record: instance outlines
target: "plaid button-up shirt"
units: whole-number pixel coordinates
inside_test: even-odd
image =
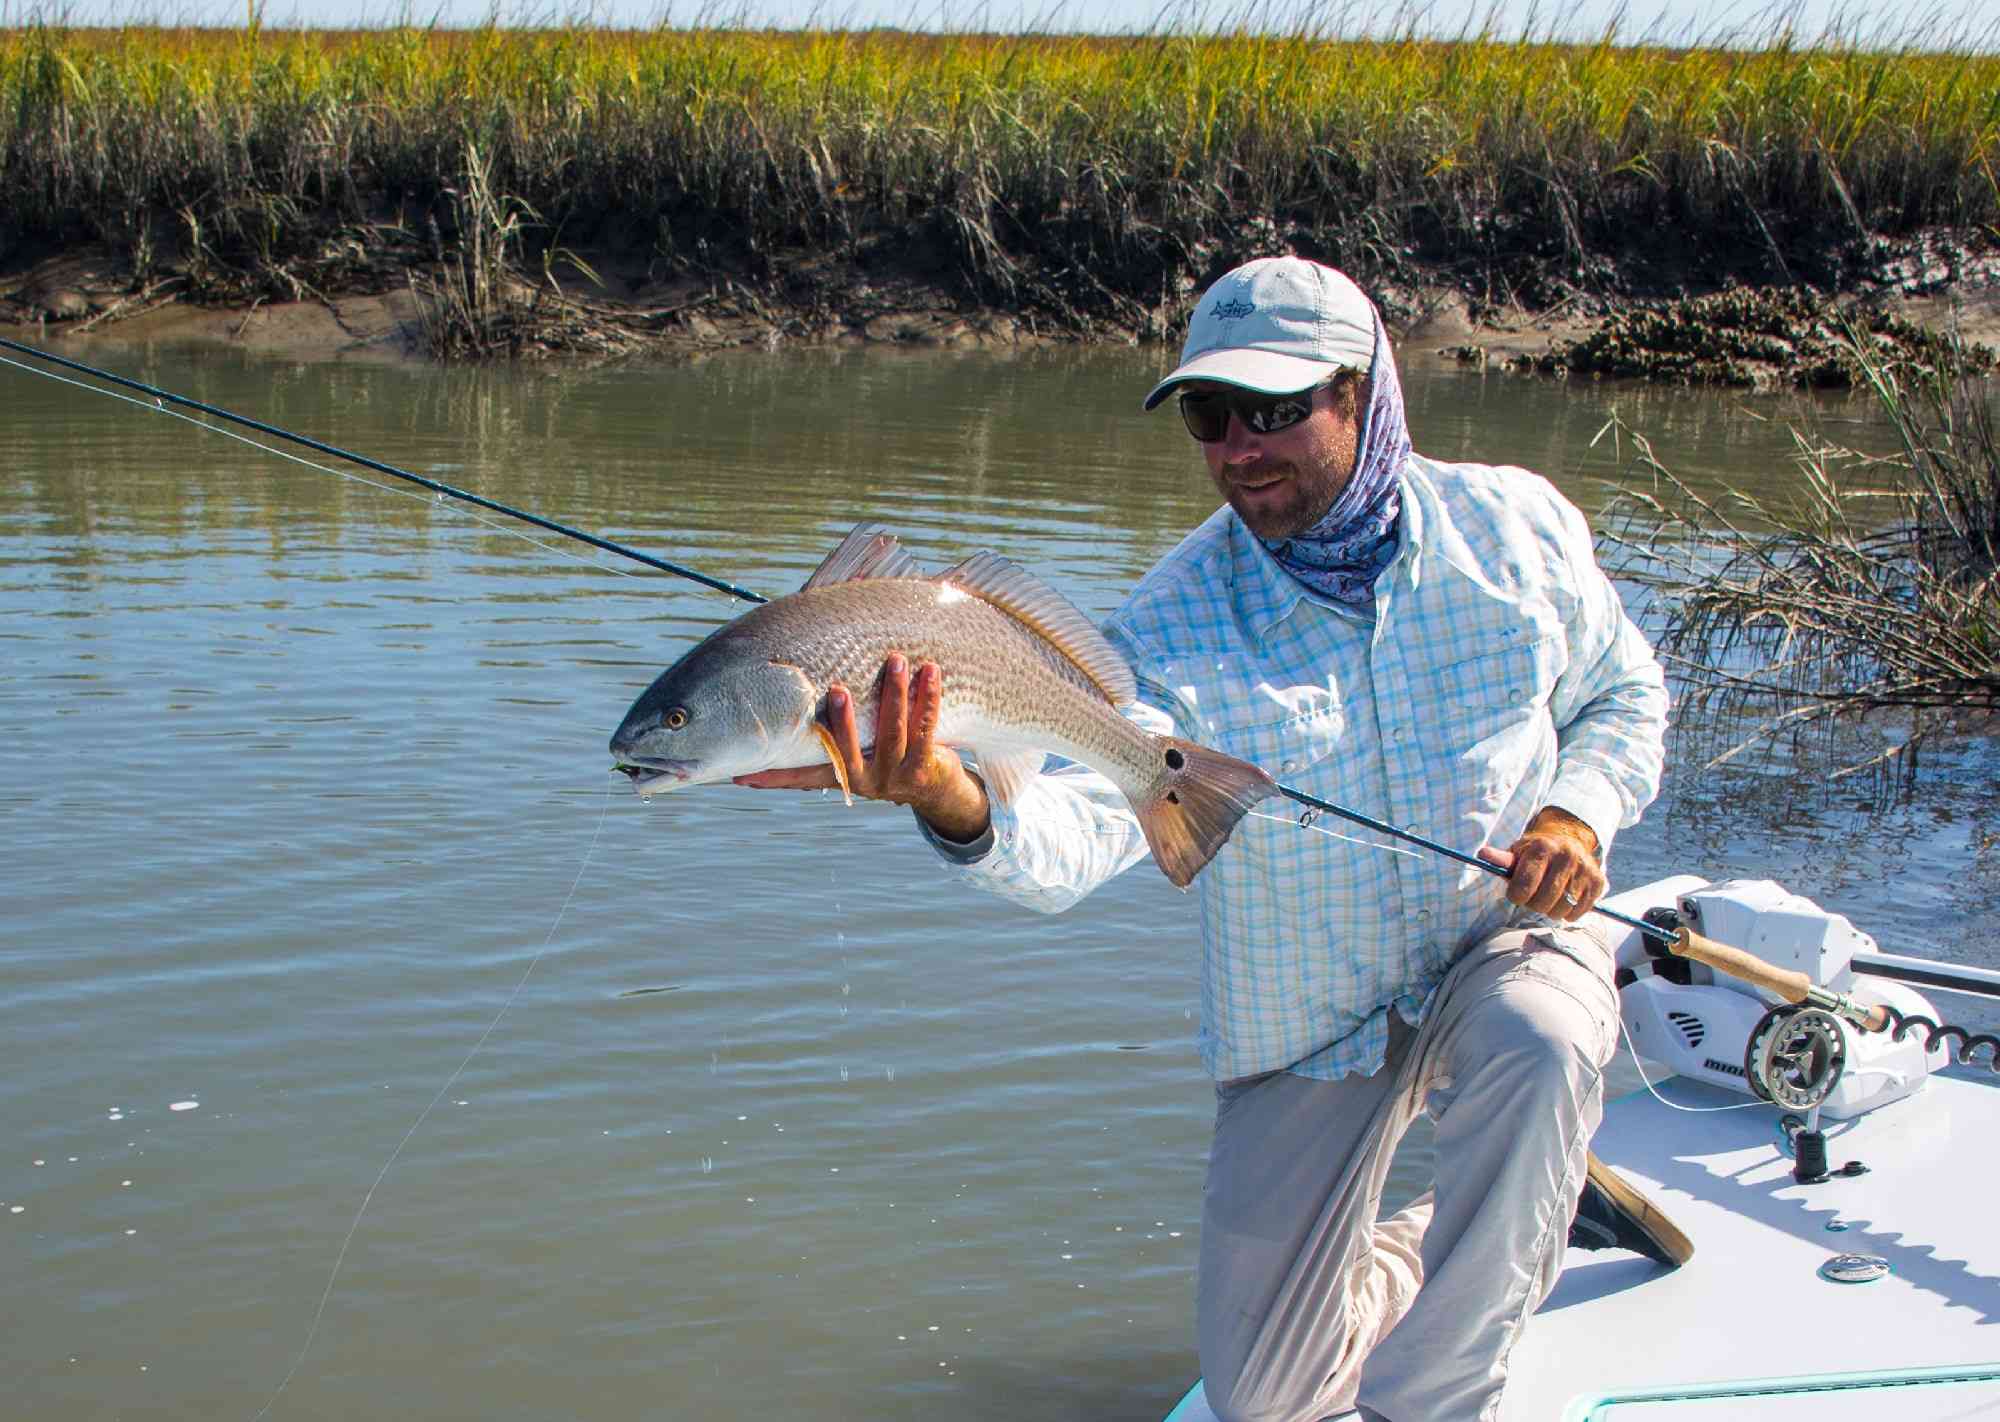
[[[1376,585],[1373,608],[1357,611],[1321,600],[1283,571],[1228,507],[1220,508],[1150,572],[1104,627],[1138,674],[1134,722],[1251,760],[1292,786],[1461,848],[1509,845],[1538,808],[1555,804],[1590,824],[1603,848],[1657,793],[1668,700],[1659,666],[1595,559],[1586,520],[1545,480],[1522,469],[1438,463],[1413,455],[1404,471],[1401,548]],[[1384,1061],[1391,1009],[1414,1023],[1456,953],[1513,920],[1501,879],[1422,851],[1388,853],[1301,830],[1287,802],[1269,801],[1248,819],[1196,881],[1204,946],[1199,1049],[1209,1073],[1224,1080],[1280,1069],[1325,1079],[1378,1070]],[[1045,912],[1059,911],[1148,854],[1134,814],[1108,779],[1060,760],[1009,807],[993,804],[991,835],[966,848],[932,839],[976,884]],[[1355,828],[1353,837],[1387,846],[1385,837]]]

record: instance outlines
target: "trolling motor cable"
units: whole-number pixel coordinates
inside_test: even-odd
[[[1591,911],[1635,930],[1659,948],[1749,981],[1787,1000],[1833,1014],[1867,1031],[1926,1032],[1926,1047],[1947,1039],[1959,1042],[1961,1057],[1983,1046],[1991,1050],[1993,1068],[2000,1072],[2000,1040],[1882,1006],[1863,1004],[1810,982],[1803,974],[1778,969],[1746,952],[1705,938],[1686,927],[1647,921],[1598,904]],[[413,484],[458,501],[507,516],[752,603],[765,604],[769,599],[748,589],[541,516],[291,431],[22,343],[0,337],[0,348],[142,393],[164,408],[168,403],[272,436]],[[1280,783],[1277,792],[1308,809],[1297,823],[1308,826],[1316,812],[1325,812],[1506,880],[1509,870],[1424,836]],[[1983,981],[1975,969],[1968,979],[1949,982],[1933,973],[1932,981],[1958,990],[2000,995],[2000,987]],[[1910,976],[1913,970],[1885,963],[1884,977]],[[18,368],[48,375],[11,361]]]
[[[1941,1024],[1922,1014],[1907,1013],[1886,1004],[1881,1009],[1890,1021],[1889,1032],[1893,1040],[1900,1041],[1907,1036],[1921,1033],[1923,1046],[1927,1052],[1936,1049],[1940,1043],[1956,1044],[1958,1061],[1963,1064],[1976,1064],[1973,1054],[1983,1048],[1989,1053],[1986,1066],[2000,1074],[2000,1036],[1983,1033],[1972,1033],[1957,1025]]]

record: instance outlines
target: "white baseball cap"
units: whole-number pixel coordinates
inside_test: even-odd
[[[1256,259],[1230,271],[1208,288],[1194,310],[1179,366],[1148,393],[1143,408],[1154,409],[1176,385],[1196,380],[1226,383],[1268,395],[1305,390],[1344,368],[1368,372],[1373,361],[1377,316],[1371,302],[1346,275],[1330,267],[1295,256]]]

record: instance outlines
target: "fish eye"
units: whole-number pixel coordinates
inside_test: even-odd
[[[683,707],[673,707],[663,716],[663,725],[670,730],[678,730],[684,727],[689,721],[689,714]]]

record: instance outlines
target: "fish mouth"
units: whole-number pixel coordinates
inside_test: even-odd
[[[686,784],[693,778],[695,762],[644,756],[621,756],[612,768],[630,779],[637,794],[643,798]]]

